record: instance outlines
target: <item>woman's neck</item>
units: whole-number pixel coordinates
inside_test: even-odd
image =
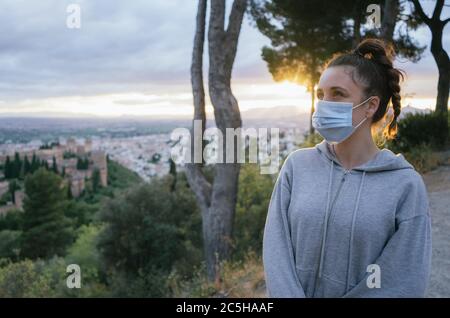
[[[353,168],[361,165],[373,159],[380,150],[376,145],[373,140],[371,135],[369,139],[365,138],[351,139],[352,135],[351,137],[344,141],[340,143],[332,145],[333,150],[338,160],[345,169],[349,170]]]

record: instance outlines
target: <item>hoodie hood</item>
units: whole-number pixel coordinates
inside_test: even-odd
[[[407,169],[413,169],[413,166],[406,160],[402,154],[394,154],[390,149],[383,148],[376,154],[374,158],[363,164],[352,168],[351,170],[370,172],[388,171],[392,170]],[[315,147],[319,153],[327,159],[342,167],[342,166],[338,159],[335,155],[331,148],[331,144],[324,140],[323,141],[315,145]]]

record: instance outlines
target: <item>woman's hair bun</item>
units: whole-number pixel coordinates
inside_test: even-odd
[[[352,53],[360,56],[367,59],[372,60],[376,62],[382,62],[381,64],[392,67],[393,60],[395,55],[395,52],[392,46],[380,39],[375,39],[371,38],[373,39],[368,39],[364,40],[358,44],[356,48],[352,52]]]

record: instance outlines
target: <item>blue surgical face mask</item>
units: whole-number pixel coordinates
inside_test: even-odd
[[[352,102],[338,102],[321,100],[317,101],[312,118],[312,125],[324,139],[330,143],[339,143],[346,139],[367,119],[367,117],[354,127],[352,121],[353,110],[369,101],[374,96],[372,96],[354,107]]]

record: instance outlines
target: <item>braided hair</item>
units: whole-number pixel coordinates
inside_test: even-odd
[[[397,133],[397,119],[400,114],[401,110],[400,81],[404,79],[403,71],[393,67],[393,61],[395,54],[394,50],[392,46],[379,39],[367,39],[360,42],[356,48],[348,52],[334,56],[327,64],[326,67],[339,66],[353,66],[356,72],[352,73],[353,80],[356,81],[354,74],[365,87],[364,93],[368,96],[375,95],[380,98],[380,104],[372,119],[373,124],[383,119],[387,112],[390,100],[393,108],[393,117],[388,126],[384,128],[383,135],[388,139],[394,139]]]

